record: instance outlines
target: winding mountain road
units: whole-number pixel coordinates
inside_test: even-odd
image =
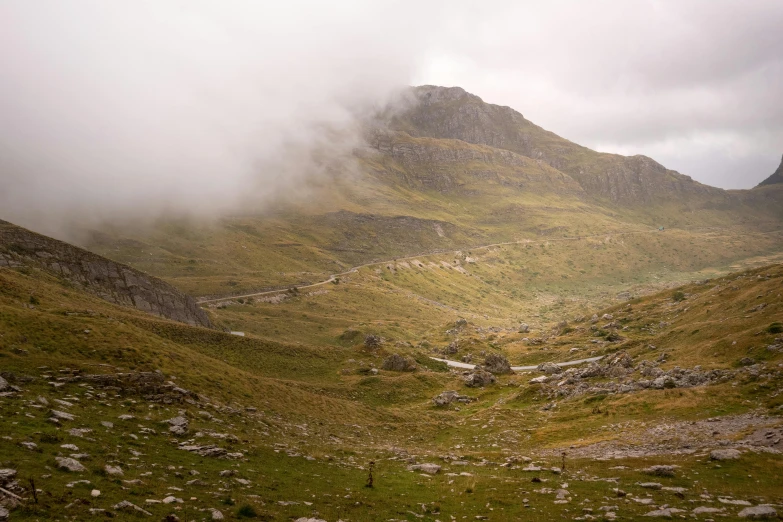
[[[474,369],[477,365],[455,361],[433,357],[430,357],[431,359],[445,363],[451,367],[466,369]],[[555,363],[557,366],[564,367],[597,361],[603,358],[603,356],[599,356],[595,357],[587,358],[559,363]],[[538,365],[533,365],[531,366],[512,366],[510,370],[517,371],[537,370]]]
[[[226,301],[234,299],[272,295],[284,292],[293,287],[301,290],[320,286],[334,282],[337,278],[356,272],[361,268],[384,265],[389,263],[413,260],[418,258],[436,255],[453,254],[466,250],[473,251],[503,246],[556,242],[575,241],[612,236],[625,236],[639,234],[657,234],[664,233],[656,229],[648,229],[623,232],[608,232],[583,236],[576,236],[560,238],[552,238],[537,240],[522,240],[496,243],[450,250],[426,252],[404,257],[399,257],[383,261],[374,261],[353,267],[343,272],[331,275],[323,281],[304,285],[290,285],[282,288],[240,295],[230,295],[217,298],[202,299],[196,298],[198,304]],[[729,227],[698,227],[691,229],[680,229],[692,232],[700,230],[705,230],[715,232],[725,230]],[[772,234],[781,232],[783,230],[775,230],[759,233],[763,234]]]
[[[282,288],[240,295],[231,295],[217,298],[203,299],[197,299],[197,304],[202,304],[225,301],[235,299],[272,295],[284,292],[293,287],[302,290],[316,287],[334,282],[337,278],[357,272],[361,268],[384,265],[388,263],[413,260],[422,257],[437,255],[452,254],[466,250],[474,251],[503,246],[527,244],[535,244],[551,242],[573,241],[610,236],[621,236],[637,234],[662,233],[656,229],[650,230],[640,230],[625,232],[606,233],[583,236],[576,236],[561,238],[553,238],[538,240],[524,240],[495,243],[452,250],[426,252],[404,257],[399,257],[383,261],[374,261],[353,267],[343,272],[330,275],[328,279],[307,285],[292,285]]]

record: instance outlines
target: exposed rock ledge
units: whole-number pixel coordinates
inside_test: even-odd
[[[164,281],[74,246],[30,231],[7,222],[0,220],[0,268],[28,265],[36,266],[76,284],[81,288],[112,303],[133,307],[158,316],[193,325],[212,327],[209,317],[195,302],[193,298],[179,291]]]

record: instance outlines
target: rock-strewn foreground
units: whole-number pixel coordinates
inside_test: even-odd
[[[201,310],[192,298],[182,293],[166,282],[129,267],[63,242],[38,234],[4,221],[0,220],[0,267],[32,266],[43,269],[77,285],[81,288],[112,303],[133,307],[146,312],[192,325],[212,327],[208,314]]]

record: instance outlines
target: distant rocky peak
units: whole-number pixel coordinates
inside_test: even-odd
[[[758,186],[777,184],[783,183],[783,157],[779,166],[775,172],[770,176],[759,184]]]
[[[482,102],[481,98],[473,94],[469,93],[460,87],[447,87],[428,85],[414,87],[414,93],[418,100],[423,104],[448,102],[466,99]]]

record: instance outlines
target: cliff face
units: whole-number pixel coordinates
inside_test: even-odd
[[[192,325],[212,327],[209,317],[195,302],[191,297],[180,292],[168,283],[139,271],[74,246],[30,231],[7,222],[0,220],[0,267],[32,265],[64,278],[88,292],[116,304],[133,307],[152,314]]]
[[[519,113],[508,107],[489,104],[458,87],[450,88],[431,86],[422,86],[411,89],[416,102],[411,107],[392,117],[389,124],[392,129],[404,132],[416,137],[446,138],[511,151],[528,158],[541,161],[567,175],[580,184],[588,194],[620,204],[630,205],[677,200],[690,200],[694,197],[726,200],[732,197],[724,191],[695,182],[689,177],[667,169],[650,158],[643,156],[628,157],[597,152],[569,141],[530,122]]]

